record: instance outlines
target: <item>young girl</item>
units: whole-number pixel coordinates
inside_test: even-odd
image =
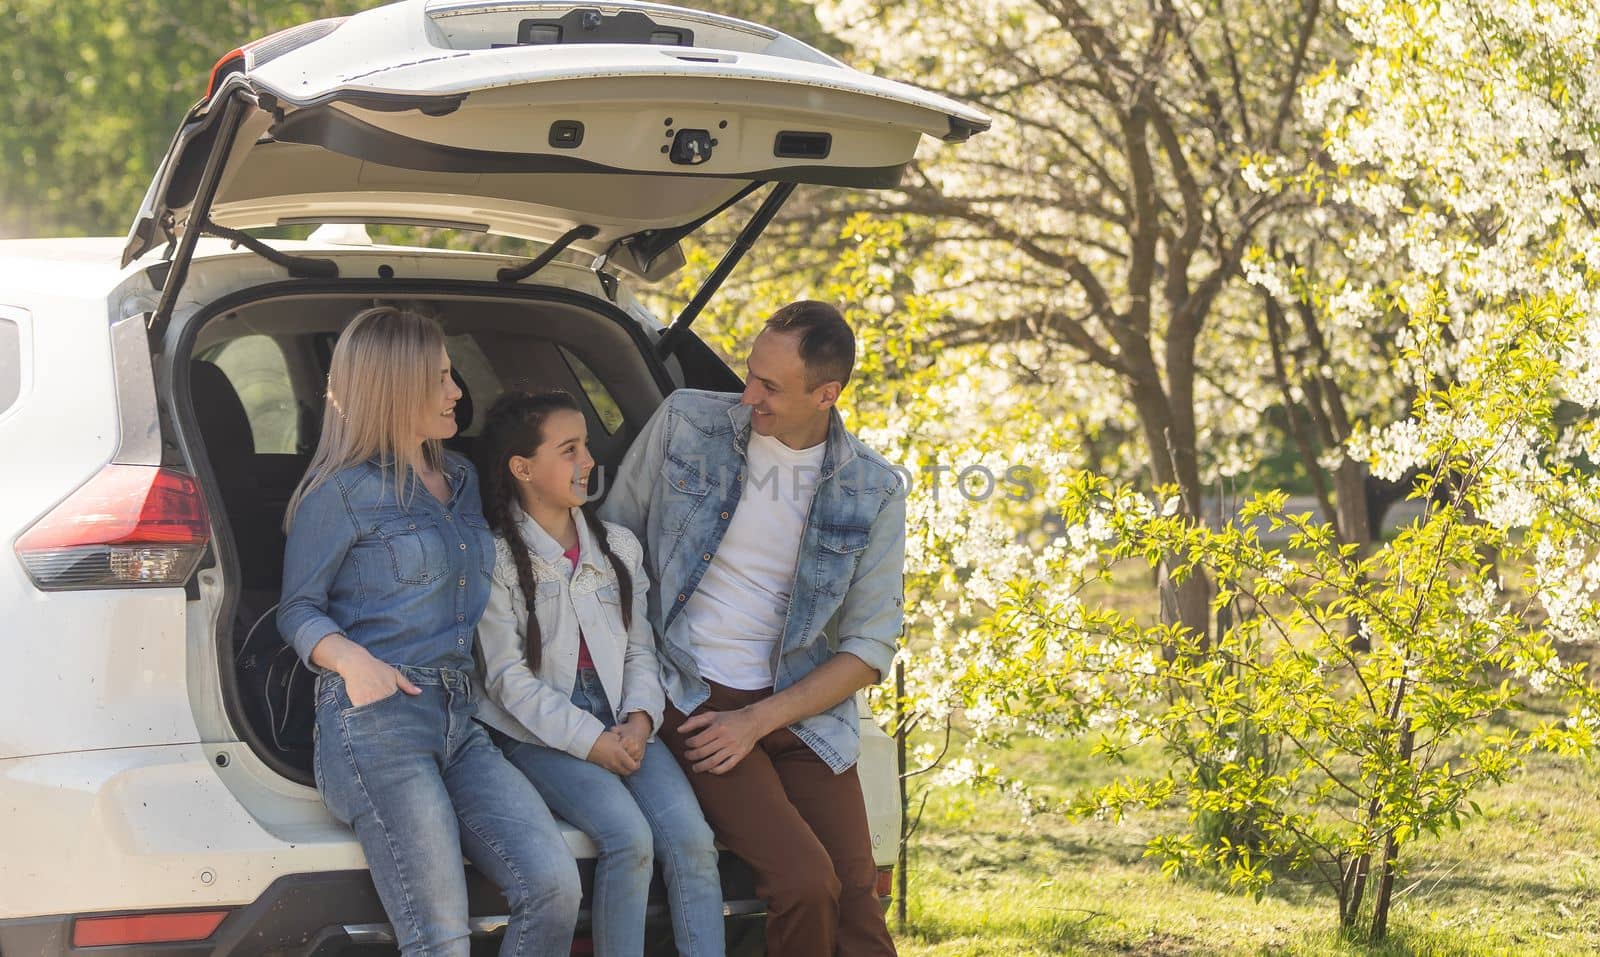
[[[639,957],[653,855],[662,859],[677,950],[686,957],[720,957],[724,951],[722,897],[712,834],[679,765],[655,735],[665,703],[645,604],[648,589],[640,544],[626,528],[600,522],[584,504],[593,460],[588,451],[586,420],[575,400],[565,392],[506,394],[491,407],[480,443],[485,515],[496,536],[497,553],[488,606],[477,632],[487,690],[479,718],[492,726],[508,758],[527,775],[554,811],[588,835],[599,851],[591,906],[596,957]]]
[[[470,946],[463,854],[502,888],[511,909],[501,957],[545,957],[569,951],[582,895],[575,863],[542,799],[474,721],[472,633],[488,598],[494,544],[481,513],[477,480],[468,461],[444,451],[439,442],[455,433],[455,388],[440,327],[423,317],[391,307],[377,307],[357,314],[334,345],[320,444],[290,506],[279,628],[317,677],[314,770],[318,789],[331,814],[354,829],[403,954],[467,956]]]

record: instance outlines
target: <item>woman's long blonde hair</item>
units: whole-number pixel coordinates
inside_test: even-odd
[[[408,499],[412,489],[406,487],[407,465],[443,468],[444,453],[439,440],[425,440],[421,446],[421,462],[416,462],[415,429],[438,392],[439,358],[444,348],[444,335],[436,321],[415,311],[387,305],[366,309],[355,315],[338,338],[332,354],[321,435],[307,471],[288,504],[284,525],[287,532],[303,496],[343,469],[377,457],[393,475],[397,503]]]

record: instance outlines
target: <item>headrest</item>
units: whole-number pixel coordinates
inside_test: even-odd
[[[454,408],[454,416],[458,425],[457,436],[464,434],[471,424],[474,416],[474,406],[466,382],[457,369],[451,368],[451,375],[453,380],[462,393]]]
[[[253,434],[247,413],[236,389],[223,371],[213,363],[203,360],[193,360],[190,367],[192,400],[196,419],[213,468],[225,474],[231,465],[247,464],[255,449]]]

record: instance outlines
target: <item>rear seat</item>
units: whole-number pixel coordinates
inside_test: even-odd
[[[246,589],[276,591],[280,588],[285,538],[280,525],[287,500],[310,458],[296,455],[257,455],[251,424],[237,391],[219,366],[201,359],[191,362],[191,385],[195,416],[226,512],[240,563],[241,583]]]
[[[220,367],[203,359],[191,362],[192,396],[197,422],[232,533],[239,562],[239,586],[232,635],[238,697],[252,732],[286,766],[278,770],[309,785],[311,780],[314,677],[279,635],[274,617],[282,586],[282,564],[286,541],[281,525],[288,501],[309,466],[310,455],[258,453],[247,412],[235,386]],[[588,408],[592,452],[607,470],[624,454],[630,437],[625,430],[609,436],[592,410]],[[459,372],[452,373],[463,394],[456,404],[457,433],[444,446],[471,459],[475,443],[467,433],[475,414],[474,400]],[[558,382],[582,400],[584,393],[554,349],[550,350],[551,366],[532,378],[543,388]],[[306,410],[301,435],[313,438],[320,433],[320,409]]]
[[[238,392],[219,366],[201,359],[191,362],[191,390],[197,423],[225,510],[239,562],[239,587],[232,631],[235,671],[241,705],[251,729],[304,783],[311,780],[312,675],[279,636],[274,616],[281,589],[285,537],[281,526],[287,503],[309,464],[310,455],[256,453],[252,428]]]

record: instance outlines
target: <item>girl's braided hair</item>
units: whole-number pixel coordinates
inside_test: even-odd
[[[531,457],[542,442],[545,423],[551,413],[563,410],[583,412],[573,395],[558,389],[535,394],[519,391],[506,393],[496,400],[487,413],[485,428],[477,441],[477,455],[484,516],[492,531],[506,542],[516,568],[517,578],[527,609],[528,628],[525,637],[525,656],[529,669],[537,673],[542,656],[542,635],[535,609],[535,588],[529,548],[518,527],[512,505],[519,500],[508,462],[512,456]],[[606,531],[591,503],[580,509],[591,532],[614,571],[619,585],[624,626],[631,628],[634,584],[624,562],[613,552]]]

